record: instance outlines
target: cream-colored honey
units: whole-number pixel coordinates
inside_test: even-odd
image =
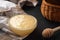
[[[33,31],[36,27],[37,26],[37,22],[36,18],[30,15],[18,15],[13,17],[12,17],[9,22],[10,28],[13,32],[21,36],[29,35],[32,31],[33,33]]]

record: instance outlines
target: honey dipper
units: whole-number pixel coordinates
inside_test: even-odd
[[[42,36],[46,38],[51,37],[54,33],[55,32],[59,30],[60,30],[60,26],[57,27],[52,29],[53,28],[47,28],[43,30],[42,35]]]

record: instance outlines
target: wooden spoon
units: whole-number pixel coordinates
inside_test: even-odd
[[[42,35],[43,37],[48,38],[46,37],[51,37],[54,33],[55,32],[59,30],[60,30],[60,26],[57,27],[52,29],[53,28],[47,28],[43,30]]]

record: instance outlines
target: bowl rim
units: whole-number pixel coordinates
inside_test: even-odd
[[[43,1],[43,3],[50,6],[60,8],[60,6],[59,5],[51,4],[49,3],[44,0]]]

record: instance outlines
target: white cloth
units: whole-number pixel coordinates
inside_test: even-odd
[[[1,1],[7,1],[5,0],[0,0]]]
[[[6,10],[10,10],[12,7],[16,7],[16,4],[12,2],[6,1],[2,1],[0,0],[0,11]]]

